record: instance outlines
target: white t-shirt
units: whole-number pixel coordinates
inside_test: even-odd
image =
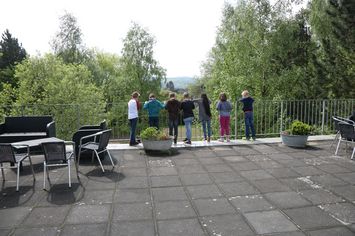
[[[138,113],[137,102],[135,99],[131,99],[128,103],[128,119],[133,119],[138,117]]]

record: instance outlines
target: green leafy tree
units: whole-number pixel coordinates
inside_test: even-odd
[[[125,91],[139,90],[142,96],[147,96],[149,92],[155,92],[157,95],[161,87],[161,82],[166,80],[166,70],[159,66],[158,62],[154,57],[154,52],[153,48],[155,43],[154,37],[149,34],[149,32],[134,22],[123,41],[122,58],[123,68],[125,80]]]
[[[0,84],[6,83],[10,84],[12,87],[16,87],[18,82],[14,77],[14,69],[15,65],[25,59],[27,55],[26,51],[18,41],[18,39],[13,37],[10,33],[7,28],[2,35],[0,43]],[[1,91],[3,86],[1,84],[0,91]]]
[[[56,34],[55,37],[51,43],[53,49],[55,54],[62,58],[65,63],[81,63],[85,55],[85,48],[82,41],[82,34],[81,30],[78,25],[77,20],[73,15],[69,13],[65,13],[64,15],[60,17],[60,26],[59,30]]]
[[[29,114],[48,114],[53,115],[57,124],[57,132],[60,137],[69,139],[80,124],[96,123],[99,122],[103,113],[105,106],[102,90],[95,86],[92,82],[92,76],[86,65],[67,64],[61,59],[53,55],[49,54],[42,57],[36,57],[28,59],[16,67],[16,77],[21,81],[18,90],[18,99],[16,102],[16,106],[22,109],[13,109],[14,114],[22,113]]]

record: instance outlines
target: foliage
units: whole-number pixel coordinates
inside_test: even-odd
[[[157,94],[160,90],[162,81],[165,82],[166,76],[165,68],[164,70],[154,58],[154,54],[153,47],[155,43],[154,37],[150,35],[148,31],[134,22],[123,41],[122,58],[124,76],[125,80],[124,82],[125,87],[124,91],[139,91],[143,97],[147,97],[150,92]]]
[[[56,35],[51,44],[55,54],[62,58],[65,63],[79,63],[83,61],[84,55],[85,50],[82,41],[82,33],[77,23],[77,19],[73,15],[69,13],[65,13],[64,15],[60,17],[60,28]]]
[[[105,107],[102,91],[92,83],[91,73],[85,65],[65,64],[61,59],[50,54],[48,54],[43,57],[35,57],[27,59],[16,67],[16,77],[20,82],[18,90],[18,99],[15,106],[22,107],[22,113],[31,114],[50,114],[54,116],[58,126],[62,128],[57,131],[60,137],[67,138],[71,138],[72,133],[77,129],[80,124],[91,123],[96,123],[101,119],[100,115]],[[12,113],[18,114],[18,110],[14,109]],[[75,104],[82,104],[79,106],[73,105]]]
[[[288,133],[292,135],[309,135],[312,131],[312,127],[309,125],[300,121],[296,120],[292,122],[290,130],[286,131]]]
[[[14,69],[15,65],[25,59],[27,55],[26,51],[19,42],[17,38],[12,37],[12,36],[7,28],[2,35],[0,43],[0,91],[4,89],[3,87],[3,83],[8,83],[13,87],[17,87],[18,81],[14,77]]]
[[[166,140],[170,139],[168,135],[166,135],[163,131],[156,129],[158,128],[152,127],[148,127],[140,133],[140,137],[144,140],[150,140],[154,141],[161,140]]]

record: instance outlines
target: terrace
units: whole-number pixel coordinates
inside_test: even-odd
[[[94,165],[89,161],[80,165],[79,179],[72,173],[73,187],[69,189],[67,183],[67,171],[60,168],[50,170],[51,188],[47,191],[42,190],[43,173],[42,166],[43,157],[33,157],[37,181],[34,183],[29,169],[25,163],[19,194],[15,190],[15,173],[11,171],[6,173],[7,181],[3,183],[2,193],[0,197],[0,231],[1,235],[152,235],[164,236],[169,235],[290,235],[294,236],[313,235],[355,235],[355,162],[348,159],[351,152],[342,147],[339,156],[334,156],[334,145],[330,150],[330,141],[310,141],[307,149],[295,149],[284,146],[275,140],[260,140],[254,143],[216,146],[188,148],[176,148],[172,156],[149,156],[141,150],[110,150],[116,164],[115,168],[111,170],[108,158],[104,160],[106,172],[102,173],[99,167]]]

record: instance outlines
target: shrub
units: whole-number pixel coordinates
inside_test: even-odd
[[[140,137],[144,140],[150,140],[154,141],[159,140],[166,140],[170,139],[170,137],[162,131],[161,131],[154,127],[148,127],[140,133]]]
[[[311,134],[312,130],[312,127],[309,125],[297,120],[295,120],[291,125],[291,129],[289,131],[290,134],[293,135],[307,135]]]

